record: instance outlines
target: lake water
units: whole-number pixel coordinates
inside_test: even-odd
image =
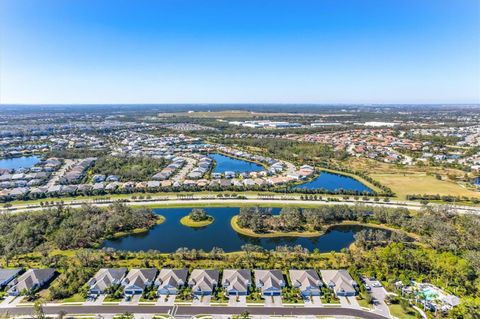
[[[228,252],[241,250],[242,245],[248,244],[259,245],[266,249],[273,249],[281,244],[291,246],[300,245],[312,251],[317,247],[321,252],[338,251],[349,246],[354,240],[354,234],[365,228],[358,226],[340,226],[332,228],[322,236],[307,238],[293,237],[259,238],[246,236],[239,234],[233,230],[230,224],[231,218],[239,213],[239,208],[228,208],[216,207],[214,208],[205,208],[208,214],[215,218],[213,223],[203,228],[192,228],[184,226],[179,222],[180,218],[188,214],[192,208],[177,208],[157,209],[153,210],[166,218],[165,223],[154,226],[148,233],[130,235],[118,239],[106,240],[101,247],[109,247],[119,250],[140,251],[157,250],[163,252],[173,252],[182,247],[201,249],[209,251],[214,247],[219,247]],[[273,213],[278,215],[280,208],[274,208]]]
[[[12,158],[0,159],[0,168],[11,169],[28,168],[32,167],[39,162],[40,162],[40,158],[36,156],[28,156],[24,157],[20,157]]]
[[[241,160],[220,154],[211,154],[208,156],[215,160],[216,165],[213,171],[215,173],[223,173],[227,171],[232,171],[236,173],[259,171],[264,170],[264,167],[255,163],[243,160]]]
[[[324,189],[328,191],[337,191],[343,189],[349,191],[367,192],[372,193],[373,191],[368,187],[362,183],[355,179],[347,176],[325,172],[321,172],[321,174],[316,178],[306,183],[294,186],[297,189],[301,188],[312,189]]]

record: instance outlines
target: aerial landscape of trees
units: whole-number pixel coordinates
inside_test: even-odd
[[[307,208],[283,207],[278,215],[272,214],[272,209],[260,207],[241,207],[237,220],[238,226],[260,233],[272,231],[280,231],[287,232],[292,231],[321,230],[328,226],[346,221],[353,221],[366,224],[388,226],[394,230],[400,230],[404,232],[393,232],[392,237],[398,241],[406,241],[412,232],[416,239],[433,248],[444,251],[451,250],[456,251],[478,249],[480,245],[480,217],[469,214],[456,214],[451,207],[427,207],[421,213],[413,212],[405,208],[372,207],[361,205],[352,206],[346,205],[324,205],[313,208]]]
[[[127,157],[103,156],[98,158],[94,166],[91,170],[91,174],[116,175],[120,177],[120,181],[143,181],[148,180],[166,166],[167,161],[162,158],[140,157],[132,157],[134,156]]]
[[[430,282],[462,298],[462,304],[448,313],[438,313],[436,317],[456,319],[465,318],[479,309],[480,279],[480,216],[456,213],[453,207],[427,207],[420,211],[411,211],[405,208],[395,208],[337,205],[324,205],[313,208],[285,207],[277,214],[273,209],[258,207],[242,207],[237,221],[241,226],[254,228],[258,231],[268,231],[273,228],[285,231],[299,231],[312,228],[319,229],[344,221],[351,221],[384,228],[368,228],[356,233],[354,244],[340,252],[321,253],[317,250],[310,251],[300,246],[278,246],[271,251],[251,244],[243,245],[241,253],[227,254],[220,248],[204,251],[199,249],[181,248],[173,253],[164,253],[157,251],[137,252],[87,248],[97,246],[100,240],[113,235],[117,232],[150,227],[155,224],[158,217],[148,209],[128,207],[122,204],[115,204],[107,208],[100,208],[85,206],[79,209],[68,209],[62,206],[36,212],[1,215],[0,220],[0,265],[30,267],[39,265],[58,269],[59,275],[48,290],[48,299],[56,300],[84,293],[85,282],[101,267],[121,267],[224,268],[258,268],[287,270],[293,268],[335,269],[346,268],[357,279],[359,274],[373,276],[384,282],[388,291],[395,291],[395,282],[401,281],[406,284],[411,280]],[[193,215],[202,217],[202,209],[197,209]],[[63,253],[67,249],[74,252]]]
[[[58,248],[62,250],[89,247],[93,247],[98,244],[100,240],[114,235],[118,232],[128,232],[138,228],[147,229],[156,224],[159,217],[150,210],[143,208],[132,208],[120,203],[116,203],[106,208],[85,205],[77,209],[60,206],[55,207],[38,212],[12,214],[6,213],[0,215],[0,255],[7,257],[31,252],[35,250],[46,250]]]

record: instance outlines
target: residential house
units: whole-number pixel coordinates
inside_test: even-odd
[[[145,289],[153,284],[158,271],[154,268],[143,269],[139,269],[135,268],[130,270],[127,275],[122,281],[122,286],[124,286],[124,295],[129,295],[142,294]]]
[[[89,295],[98,295],[103,293],[109,288],[115,285],[121,284],[122,280],[125,276],[127,272],[127,268],[102,268],[96,273],[94,277],[89,280],[87,284],[89,287]]]
[[[191,289],[194,295],[211,295],[218,284],[219,276],[219,270],[214,270],[194,269],[191,274],[188,284]]]
[[[188,269],[162,269],[156,280],[154,284],[157,288],[157,295],[176,295],[179,288],[183,287],[186,283],[188,273]]]
[[[261,290],[263,296],[280,296],[283,287],[285,287],[285,283],[282,272],[279,270],[261,270],[257,269],[254,271],[255,277],[255,284],[257,288]]]
[[[320,271],[323,281],[329,288],[333,290],[336,296],[355,296],[357,293],[356,288],[357,284],[346,270],[340,269],[342,270],[322,270]]]
[[[17,296],[26,291],[36,291],[42,287],[52,279],[55,274],[55,269],[29,269],[23,274],[19,277],[11,281],[8,285],[9,289],[8,294],[12,296]]]
[[[10,282],[21,273],[22,269],[23,268],[17,268],[13,269],[0,269],[0,289],[2,289]]]
[[[290,279],[293,287],[298,288],[302,296],[320,296],[321,293],[319,288],[323,285],[316,271],[312,269],[306,270],[295,270],[291,269],[293,270],[289,270]]]
[[[250,270],[244,269],[237,270],[233,269],[225,269],[223,272],[222,284],[225,290],[227,295],[247,295],[249,291],[252,281]]]

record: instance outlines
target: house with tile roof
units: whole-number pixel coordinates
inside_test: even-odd
[[[304,270],[298,270],[290,269],[289,272],[290,279],[293,287],[299,289],[302,296],[308,297],[309,296],[320,296],[321,294],[320,287],[323,285],[316,271],[312,269]]]
[[[96,273],[94,277],[89,280],[87,284],[89,287],[89,295],[99,295],[105,292],[109,288],[116,285],[120,285],[127,272],[127,268],[102,268]]]
[[[284,280],[282,272],[279,270],[263,270],[257,269],[254,271],[255,279],[255,284],[257,288],[261,290],[263,296],[280,296],[282,292],[282,289],[286,284]]]
[[[154,284],[157,289],[157,296],[164,295],[176,295],[179,289],[185,285],[187,281],[188,271],[187,269],[162,269],[159,274]]]
[[[250,270],[244,269],[224,269],[223,272],[222,284],[225,291],[227,295],[243,296],[248,294],[252,283],[252,280]]]
[[[353,279],[350,275],[347,270],[341,269],[339,270],[320,270],[323,282],[331,289],[332,289],[337,296],[355,296],[357,293],[356,289],[358,285]]]
[[[121,283],[124,288],[124,295],[129,295],[142,294],[145,289],[146,288],[153,285],[156,276],[159,271],[155,268],[142,269],[134,268],[129,271],[127,275],[122,281]]]
[[[191,274],[189,279],[188,284],[191,289],[193,294],[198,296],[207,295],[211,295],[218,284],[219,278],[219,272],[220,271],[216,270],[194,269]]]
[[[24,292],[29,291],[35,291],[39,289],[49,282],[53,278],[55,274],[55,269],[29,269],[23,274],[19,277],[12,280],[8,285],[9,289],[8,294],[12,296],[17,296]]]

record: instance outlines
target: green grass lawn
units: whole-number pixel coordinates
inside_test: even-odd
[[[388,174],[381,173],[383,174],[372,174],[371,177],[383,184],[391,188],[398,198],[405,199],[407,195],[411,194],[450,195],[455,196],[480,197],[480,193],[465,188],[455,182],[444,180],[437,180],[434,176],[423,174]]]
[[[208,217],[206,220],[200,221],[196,221],[192,220],[188,215],[186,216],[185,216],[180,219],[180,223],[185,226],[188,227],[196,228],[205,227],[209,225],[214,222],[214,218],[213,217],[208,215]]]
[[[73,302],[84,302],[85,300],[85,299],[81,294],[77,293],[68,298],[64,299],[63,300],[64,303]]]
[[[399,304],[392,304],[388,306],[390,307],[389,308],[392,316],[394,316],[401,319],[415,319],[420,317],[419,315],[413,308],[409,307],[406,312]]]
[[[107,295],[105,299],[104,298],[104,302],[118,302],[122,301],[122,298],[116,298],[110,295]]]
[[[357,300],[360,306],[362,307],[369,308],[369,309],[372,308],[372,305],[368,303],[366,299],[361,296],[357,297]]]

